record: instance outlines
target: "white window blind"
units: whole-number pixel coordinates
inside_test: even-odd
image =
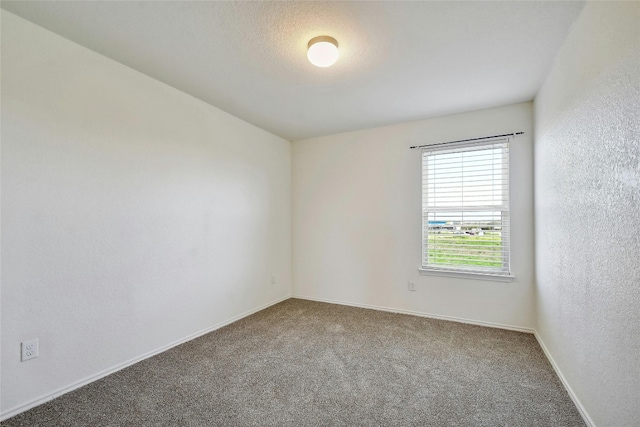
[[[507,137],[482,142],[425,146],[422,151],[422,268],[429,270],[442,270],[504,275],[509,275],[509,141]]]

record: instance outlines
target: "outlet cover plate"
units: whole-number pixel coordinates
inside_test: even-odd
[[[32,340],[26,341],[21,343],[21,360],[22,362],[38,357],[39,353],[38,338]]]

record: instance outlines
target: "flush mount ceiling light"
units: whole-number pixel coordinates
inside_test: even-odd
[[[335,39],[329,36],[319,36],[310,40],[308,44],[308,50],[307,57],[312,64],[319,67],[328,67],[334,64],[337,60],[339,56],[338,43]]]

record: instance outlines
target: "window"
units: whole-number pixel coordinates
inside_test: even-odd
[[[509,141],[506,137],[487,141],[443,144],[425,146],[422,151],[422,271],[470,273],[510,277],[509,254]]]

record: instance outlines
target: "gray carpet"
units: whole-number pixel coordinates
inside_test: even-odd
[[[2,426],[389,426],[585,426],[580,416],[533,336],[529,334],[295,299],[290,299],[235,323],[139,363],[10,419]]]

